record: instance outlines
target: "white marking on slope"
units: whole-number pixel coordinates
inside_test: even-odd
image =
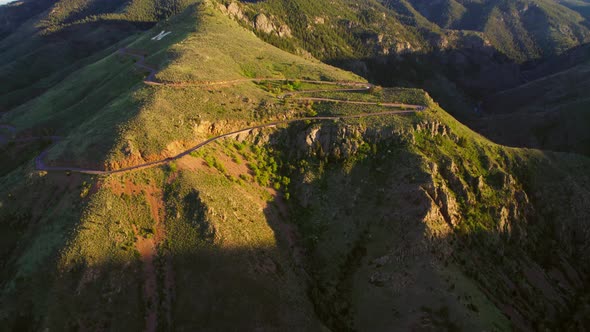
[[[168,32],[165,32],[165,30],[162,30],[160,33],[152,38],[150,39],[158,41],[162,39],[173,32],[170,31]]]

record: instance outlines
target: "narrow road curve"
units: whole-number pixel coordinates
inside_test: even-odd
[[[144,82],[148,83],[149,82],[154,82],[155,76],[157,71],[155,68],[148,66],[145,62],[145,55],[138,53],[137,53],[126,48],[122,48],[118,50],[119,53],[125,55],[138,58],[138,62],[135,62],[135,66],[146,70],[150,73],[149,74],[145,79]]]
[[[354,88],[334,89],[329,89],[309,90],[305,90],[293,91],[288,93],[282,94],[277,96],[278,99],[285,99],[285,98],[300,94],[312,93],[333,92],[365,92],[371,89],[371,85],[369,84],[364,85],[366,86],[362,86],[358,88]]]
[[[306,97],[301,98],[297,98],[294,100],[313,101],[320,101],[338,103],[352,104],[361,105],[375,105],[385,107],[389,107],[402,108],[418,110],[425,107],[424,106],[408,104],[398,103],[388,103],[374,102],[356,101],[352,101],[337,99],[326,98]]]
[[[353,119],[382,116],[408,114],[425,111],[425,106],[411,105],[417,107],[412,110],[400,110],[358,114],[342,116],[328,116],[306,117],[279,121],[253,126],[217,136],[209,139],[201,143],[174,156],[155,161],[115,170],[98,170],[85,168],[81,168],[57,166],[48,166],[44,164],[43,159],[47,155],[49,148],[44,151],[35,158],[35,169],[42,171],[67,171],[77,173],[96,175],[103,175],[114,174],[155,167],[167,164],[186,156],[195,151],[213,142],[229,137],[259,129],[275,127],[279,125],[305,121],[332,120],[338,120]]]

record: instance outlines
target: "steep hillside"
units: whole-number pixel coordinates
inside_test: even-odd
[[[264,165],[260,149],[247,157],[234,157],[243,165],[229,170],[233,176],[216,173],[231,159],[221,159],[218,153],[191,156],[155,169],[99,177],[33,169],[41,164],[33,159],[49,147],[41,162],[68,168],[83,167],[101,169],[135,165],[185,149],[219,133],[313,112],[296,101],[285,103],[276,97],[282,89],[334,89],[340,86],[306,82],[311,80],[336,82],[363,81],[356,76],[319,63],[299,58],[267,45],[208,5],[199,5],[127,43],[127,50],[113,53],[77,71],[45,93],[2,117],[2,159],[15,162],[2,165],[1,193],[2,257],[2,321],[8,329],[91,329],[133,330],[171,327],[224,329],[239,325],[246,329],[287,327],[299,330],[316,330],[322,325],[315,317],[312,306],[305,296],[305,280],[295,276],[286,252],[280,251],[264,210],[274,193],[268,181],[275,181],[274,168]],[[142,83],[142,72],[148,65],[162,68],[149,84]],[[63,137],[56,145],[33,139],[47,133]],[[132,64],[138,56],[132,50],[149,54],[142,69]],[[150,39],[162,29],[173,32],[160,41]],[[255,178],[250,175],[246,163],[261,166]],[[155,82],[185,82],[186,86],[159,85]],[[225,222],[232,207],[232,224]]]
[[[250,2],[224,1],[219,1],[225,12],[246,27],[256,32],[259,37],[282,48],[301,53],[310,53],[323,60],[334,60],[348,58],[360,58],[378,55],[422,51],[428,48],[428,43],[420,33],[420,26],[406,24],[398,13],[390,10],[376,0],[352,1],[344,0],[330,1],[294,1],[277,0]],[[433,33],[441,33],[431,23],[428,27],[434,29]]]
[[[589,240],[590,159],[578,155],[509,148],[492,143],[454,120],[421,89],[375,87],[356,75],[269,45],[244,26],[245,21],[232,19],[231,6],[203,0],[144,32],[133,34],[22,105],[9,110],[0,117],[0,272],[0,321],[7,330],[88,330],[95,331],[176,330],[347,331],[414,330],[579,330],[588,325]],[[171,32],[159,40],[160,31]]]
[[[518,87],[490,96],[484,106],[487,116],[481,119],[477,124],[485,135],[501,143],[516,146],[524,146],[559,151],[567,151],[590,155],[590,135],[587,127],[590,122],[589,101],[586,92],[590,86],[589,77],[590,61],[568,69],[530,82]]]
[[[300,1],[296,3],[279,0],[237,2],[222,0],[221,2],[232,16],[258,33],[262,37],[279,46],[292,49],[303,48],[318,57],[332,60],[344,57],[370,57],[389,54],[420,53],[436,50],[460,48],[462,43],[455,36],[467,33],[478,35],[495,49],[514,61],[520,62],[561,53],[571,48],[590,41],[590,28],[587,23],[588,15],[582,2],[559,2],[552,0],[519,1],[489,0],[481,1],[459,0],[423,1],[419,0],[355,1],[340,0],[336,1]]]
[[[516,63],[560,53],[589,40],[584,2],[537,0],[533,2],[489,0],[485,1],[388,1],[366,0],[361,2],[344,0],[332,1],[234,1],[218,0],[225,13],[253,31],[262,39],[290,52],[305,56],[309,55],[355,72],[380,84],[391,86],[401,85],[426,89],[454,114],[466,117],[483,97],[522,83],[522,76]],[[157,21],[180,11],[193,1],[164,1],[136,0],[129,2],[63,0],[53,4],[38,0],[30,0],[0,8],[0,20],[3,24],[0,58],[0,76],[11,78],[0,82],[0,95],[5,101],[0,107],[1,112],[18,106],[55,84],[74,71],[103,57],[125,43],[123,39],[150,27]],[[453,91],[438,89],[440,85],[455,86]],[[458,98],[466,101],[457,103]]]
[[[590,41],[590,31],[582,2],[557,2],[552,0],[520,1],[489,0],[483,1],[409,1],[405,0],[383,1],[300,1],[296,2],[275,0],[261,1],[220,1],[223,11],[254,32],[261,38],[283,49],[305,56],[309,54],[336,66],[350,70],[376,83],[386,86],[405,86],[425,89],[453,114],[463,119],[469,119],[482,100],[500,91],[515,87],[526,81],[520,64],[536,59],[557,55]]]
[[[180,11],[194,1],[172,1],[134,0],[130,2],[82,0],[64,0],[53,2],[38,0],[17,1],[0,8],[0,78],[0,97],[3,101],[0,106],[0,113],[9,110],[39,95],[62,80],[71,73],[100,59],[116,50],[126,38],[153,26],[156,22]]]

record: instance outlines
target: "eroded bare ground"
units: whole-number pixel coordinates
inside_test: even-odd
[[[157,279],[156,270],[154,262],[157,255],[156,244],[154,238],[145,238],[140,235],[135,225],[133,227],[136,238],[135,246],[140,255],[141,260],[143,265],[144,279],[143,293],[146,304],[145,322],[146,326],[146,331],[151,332],[155,332],[158,324],[157,320],[158,308]]]
[[[143,266],[143,296],[145,304],[145,331],[155,332],[162,326],[171,326],[171,311],[174,292],[174,278],[171,259],[162,249],[161,245],[166,236],[163,223],[165,210],[164,211],[163,194],[160,188],[152,185],[135,184],[131,181],[127,181],[123,184],[117,180],[108,182],[109,188],[116,194],[138,195],[143,194],[149,206],[151,214],[155,222],[154,229],[154,234],[143,235],[137,227],[133,224],[133,231],[136,239],[135,246]]]

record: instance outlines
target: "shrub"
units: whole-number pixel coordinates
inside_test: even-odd
[[[369,88],[368,92],[373,95],[380,94],[382,93],[383,89],[381,86],[373,85]]]

